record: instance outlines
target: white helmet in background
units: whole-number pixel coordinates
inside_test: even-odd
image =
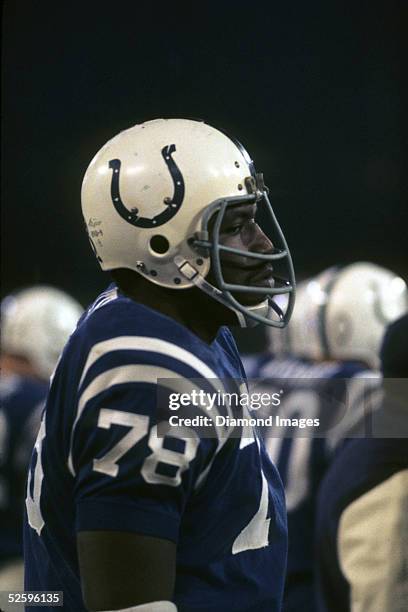
[[[48,380],[54,369],[64,346],[76,326],[77,322],[83,311],[79,303],[67,294],[55,288],[46,286],[39,286],[19,291],[4,298],[1,305],[1,348],[2,352],[27,358],[35,368],[39,377]]]
[[[331,358],[324,354],[322,344],[322,315],[324,306],[327,301],[327,295],[326,291],[336,277],[339,271],[339,267],[332,267],[320,273],[317,277],[300,282],[297,286],[296,293],[296,303],[290,324],[287,329],[287,343],[289,351],[292,355],[319,361],[325,358]]]
[[[341,268],[329,268],[316,277],[304,282],[298,287],[296,307],[288,330],[292,352],[297,355],[301,355],[317,360],[360,360],[375,369],[379,367],[379,351],[384,333],[388,325],[408,311],[408,293],[407,286],[403,279],[389,270],[371,263],[357,262]]]
[[[179,289],[197,287],[235,312],[241,325],[246,327],[247,319],[282,328],[289,319],[294,303],[295,280],[290,253],[268,198],[262,175],[255,172],[254,164],[242,145],[219,130],[201,121],[182,119],[158,119],[134,126],[120,133],[105,144],[92,160],[84,177],[81,194],[83,215],[93,250],[103,271],[124,268],[134,270],[151,282],[166,288]],[[276,248],[269,254],[230,249],[219,244],[220,225],[227,208],[236,204],[255,203],[265,211],[274,234],[273,239]],[[227,284],[223,277],[220,253],[224,251],[266,262],[280,260],[286,265],[285,278],[279,285],[279,279],[275,279],[275,286],[259,288],[253,286]],[[232,292],[260,294],[260,303],[250,307],[236,300]],[[283,314],[272,298],[279,293],[289,293],[288,310]],[[205,280],[212,265],[217,287]],[[210,236],[209,221],[218,212],[216,223]]]
[[[384,333],[388,325],[408,311],[408,293],[407,286],[403,279],[388,269],[369,263],[360,262],[348,266],[339,271],[338,276],[327,289],[328,297],[323,316],[324,320],[322,325],[324,350],[335,359],[349,359],[360,360],[375,368],[379,367],[379,352]]]

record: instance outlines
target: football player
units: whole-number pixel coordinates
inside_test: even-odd
[[[318,610],[325,612],[375,612],[379,611],[402,612],[408,609],[408,443],[407,394],[408,372],[408,314],[392,324],[387,330],[381,352],[385,394],[381,409],[374,415],[372,437],[349,440],[336,456],[325,477],[319,494],[316,536],[319,586]]]
[[[296,306],[289,326],[282,330],[271,330],[271,353],[244,360],[248,376],[254,379],[251,385],[256,392],[265,391],[272,393],[283,389],[284,393],[277,413],[282,419],[319,418],[320,428],[318,435],[296,428],[274,428],[263,431],[266,446],[284,482],[288,515],[289,551],[284,606],[285,611],[316,610],[313,544],[314,540],[317,490],[336,449],[356,422],[377,406],[381,395],[379,365],[380,344],[387,324],[408,308],[408,293],[404,281],[392,272],[371,263],[357,262],[341,268],[336,267],[326,270],[317,276],[298,285]]]
[[[83,179],[82,208],[91,245],[103,270],[110,271],[115,281],[91,306],[68,343],[54,377],[32,461],[27,491],[27,520],[25,532],[26,588],[64,591],[64,610],[104,610],[159,611],[188,610],[274,611],[280,610],[286,561],[286,521],[282,483],[260,440],[247,428],[238,428],[238,436],[216,429],[208,438],[192,426],[168,427],[156,397],[180,388],[180,382],[194,379],[197,388],[218,389],[232,379],[238,387],[245,376],[236,346],[226,324],[249,325],[256,322],[283,327],[291,314],[294,298],[294,275],[289,251],[272,209],[263,180],[244,148],[224,133],[198,120],[159,119],[131,127],[105,144],[92,161]],[[274,244],[257,223],[258,207],[269,221]],[[275,280],[273,266],[277,259],[286,264],[287,281]],[[283,313],[273,299],[278,293],[289,293],[288,308]]]
[[[22,523],[25,493],[24,489],[27,468],[40,421],[40,414],[48,387],[48,381],[67,338],[74,328],[82,310],[78,303],[62,291],[49,286],[37,286],[20,291],[6,297],[1,304],[0,411],[0,590],[23,588],[22,535]]]

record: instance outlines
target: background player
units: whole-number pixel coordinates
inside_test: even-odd
[[[24,503],[24,488],[28,463],[40,421],[40,413],[43,407],[49,379],[67,339],[82,312],[80,305],[64,292],[49,286],[37,286],[20,291],[5,298],[1,305],[1,329],[0,430],[0,590],[23,588],[22,535],[22,522]]]
[[[289,251],[270,204],[263,181],[242,145],[203,122],[184,120],[156,120],[132,127],[109,141],[92,160],[84,179],[82,193],[83,212],[91,241],[102,269],[111,271],[117,284],[106,290],[88,310],[67,346],[53,380],[32,463],[27,491],[26,558],[26,588],[64,590],[64,610],[103,609],[159,610],[192,609],[276,611],[280,609],[286,561],[286,521],[281,481],[261,442],[251,430],[213,431],[208,439],[190,427],[166,428],[164,437],[157,434],[169,415],[155,404],[158,392],[178,391],[190,379],[207,390],[241,383],[245,375],[233,338],[224,324],[263,322],[281,327],[286,323],[293,306],[294,277]],[[262,208],[274,230],[275,248],[257,224],[257,207]],[[278,259],[286,264],[288,279],[281,287],[273,276],[273,262]],[[283,314],[272,298],[282,292],[290,293],[288,310]]]
[[[391,324],[387,331],[382,348],[382,365],[385,393],[382,407],[372,418],[370,437],[348,440],[333,462],[323,481],[319,495],[316,536],[319,592],[318,609],[325,612],[375,612],[385,610],[389,612],[402,612],[408,608],[408,579],[406,570],[408,562],[408,457],[407,448],[408,426],[407,412],[408,368],[408,314]]]
[[[244,365],[258,392],[262,390],[271,393],[284,389],[278,415],[288,418],[319,418],[323,428],[318,438],[299,429],[286,430],[282,428],[264,432],[266,446],[284,481],[288,514],[289,545],[288,570],[284,609],[288,611],[303,609],[316,611],[313,543],[314,539],[317,491],[336,447],[340,444],[350,428],[368,411],[378,407],[380,392],[379,351],[386,324],[408,309],[408,294],[405,282],[390,271],[370,263],[360,262],[340,268],[330,268],[314,278],[299,284],[295,310],[289,326],[283,330],[272,330],[270,334],[273,352],[244,360]],[[348,407],[344,411],[346,397]]]

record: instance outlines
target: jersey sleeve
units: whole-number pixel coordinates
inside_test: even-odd
[[[194,491],[200,476],[208,466],[217,448],[217,439],[203,436],[197,428],[181,426],[169,427],[169,397],[176,379],[180,388],[187,377],[192,378],[191,367],[183,367],[168,356],[155,358],[140,355],[135,359],[129,351],[125,357],[111,356],[85,381],[79,394],[77,415],[74,423],[69,462],[69,468],[75,479],[76,530],[108,530],[127,531],[177,541],[180,521],[187,503]]]

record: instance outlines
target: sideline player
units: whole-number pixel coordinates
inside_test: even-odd
[[[322,612],[383,612],[403,612],[408,609],[408,443],[407,393],[408,373],[408,313],[391,325],[387,330],[381,352],[385,394],[382,406],[373,419],[373,437],[348,440],[333,462],[322,484],[319,496],[316,541],[318,566],[319,602],[318,610]]]
[[[378,405],[380,394],[379,351],[386,325],[405,311],[408,306],[408,292],[403,280],[390,271],[370,263],[357,262],[341,268],[333,267],[313,278],[298,285],[296,306],[289,326],[283,330],[271,330],[272,353],[244,360],[246,370],[258,393],[261,389],[270,393],[283,388],[284,392],[277,414],[283,418],[319,418],[323,431],[316,436],[298,428],[281,428],[263,432],[267,449],[278,468],[285,487],[289,538],[288,567],[284,604],[285,612],[301,610],[316,611],[314,544],[317,490],[335,452],[350,429],[365,413]],[[343,415],[344,400],[347,396],[347,409]]]
[[[157,391],[180,380],[200,379],[203,386],[227,379],[243,380],[244,374],[238,352],[226,324],[259,322],[281,327],[287,323],[294,301],[294,274],[289,251],[270,204],[262,177],[241,145],[222,132],[200,121],[172,119],[151,121],[130,128],[109,141],[93,159],[85,175],[82,191],[83,213],[92,245],[102,269],[111,271],[116,283],[95,300],[69,341],[54,377],[33,457],[27,492],[27,522],[25,532],[26,588],[64,591],[64,610],[185,610],[280,611],[286,561],[286,521],[282,484],[259,439],[248,429],[237,437],[204,438],[191,428],[173,428],[160,438],[156,402]],[[273,262],[278,259],[285,262],[289,279],[280,286],[273,276]],[[269,219],[274,245],[256,223],[258,206]],[[273,300],[274,294],[289,292],[289,308],[283,314]]]
[[[78,303],[65,293],[50,286],[37,286],[19,291],[4,298],[1,305],[0,406],[0,590],[23,588],[22,531],[25,485],[27,468],[40,421],[40,413],[43,407],[49,379],[68,336],[73,330],[82,311]]]

